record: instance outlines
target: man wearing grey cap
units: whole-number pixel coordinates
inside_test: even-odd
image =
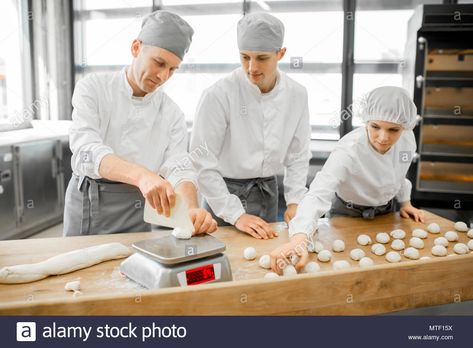
[[[191,142],[191,151],[205,142],[209,150],[209,155],[193,158],[198,174],[199,188],[219,225],[230,224],[258,239],[269,239],[278,235],[267,223],[277,221],[278,193],[276,174],[284,170],[284,191],[287,208],[283,217],[287,223],[295,214],[298,204],[305,194],[310,155],[310,129],[307,94],[306,89],[278,69],[278,63],[284,56],[287,49],[283,47],[284,29],[282,22],[273,16],[265,13],[246,14],[239,22],[237,28],[237,38],[241,62],[241,67],[205,90],[198,105]]]
[[[179,66],[191,43],[193,30],[181,17],[166,11],[157,11],[144,18],[139,36],[131,44],[132,63],[119,72],[89,75],[77,83],[72,100],[73,107],[72,124],[70,131],[70,146],[73,154],[71,162],[73,173],[66,192],[64,218],[64,235],[101,234],[150,230],[151,226],[143,221],[144,198],[161,214],[169,216],[176,199],[176,193],[182,196],[189,206],[189,212],[196,234],[216,231],[216,223],[205,209],[198,208],[196,194],[196,181],[194,169],[183,164],[188,163],[186,123],[182,111],[159,87],[165,83]]]

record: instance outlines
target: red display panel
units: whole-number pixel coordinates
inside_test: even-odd
[[[208,265],[188,270],[186,270],[186,275],[187,285],[194,285],[215,280],[215,273],[214,268],[212,264]]]

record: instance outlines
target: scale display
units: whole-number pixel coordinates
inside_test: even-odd
[[[186,270],[186,275],[187,285],[194,285],[215,280],[215,278],[216,280],[214,267],[211,263],[210,265],[206,265],[204,266]]]

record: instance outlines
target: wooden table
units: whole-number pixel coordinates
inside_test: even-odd
[[[226,254],[230,259],[234,281],[177,288],[146,290],[120,275],[117,268],[122,260],[109,261],[89,268],[27,284],[0,285],[0,314],[5,315],[363,315],[383,313],[432,305],[451,303],[473,299],[473,254],[440,258],[432,256],[429,260],[410,261],[404,258],[399,264],[388,264],[383,257],[371,254],[369,246],[361,247],[356,244],[356,237],[362,233],[370,235],[373,240],[377,232],[402,228],[407,232],[406,245],[413,228],[423,228],[427,225],[400,218],[398,214],[389,214],[368,222],[358,218],[339,217],[323,221],[317,238],[329,249],[333,239],[345,240],[346,250],[342,253],[335,253],[331,263],[320,263],[321,271],[315,274],[301,274],[296,276],[271,279],[261,279],[267,271],[258,267],[258,258],[289,239],[283,223],[274,225],[280,232],[280,236],[272,240],[257,240],[230,227],[220,228],[214,235],[227,244]],[[128,245],[138,240],[160,236],[168,232],[149,232],[94,236],[4,241],[0,241],[0,266],[36,262],[60,253],[88,246],[115,241]],[[362,268],[349,258],[349,251],[356,247],[362,248],[376,263],[374,267]],[[453,230],[453,222],[427,212],[427,223],[438,222],[442,231]],[[65,282],[81,278],[82,294],[75,296],[64,290]],[[353,268],[341,271],[333,271],[330,264],[339,259],[349,260]],[[246,246],[255,246],[258,255],[256,261],[247,261],[241,257]],[[420,255],[429,255],[435,237],[441,236],[430,234]],[[469,240],[465,233],[459,233],[461,243]],[[447,249],[452,253],[453,243]],[[316,254],[310,254],[312,259],[316,260]]]

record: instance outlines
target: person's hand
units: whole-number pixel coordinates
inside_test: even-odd
[[[298,205],[299,204],[290,204],[286,206],[288,207],[287,208],[284,214],[284,220],[288,225],[289,223],[289,221],[295,216]]]
[[[273,230],[269,224],[262,219],[260,217],[248,214],[243,214],[236,220],[235,227],[239,230],[248,234],[258,239],[271,239],[278,236],[277,232]]]
[[[150,204],[159,214],[163,214],[167,217],[169,217],[171,208],[173,208],[175,204],[176,196],[174,190],[172,186],[168,181],[161,177],[153,173],[147,173],[141,177],[138,183],[138,187],[143,195]]]
[[[217,222],[213,219],[211,214],[206,210],[202,208],[193,208],[189,210],[189,214],[195,230],[194,235],[209,233],[214,233],[217,229]]]
[[[300,258],[295,267],[298,272],[306,265],[309,259],[307,247],[308,241],[309,241],[307,235],[304,233],[298,233],[293,236],[289,242],[277,248],[270,253],[271,263],[271,268],[275,273],[281,274],[284,267],[291,263],[290,259],[292,255],[296,255]]]
[[[416,222],[420,222],[424,223],[425,222],[424,217],[424,212],[421,210],[416,208],[411,205],[410,201],[405,202],[401,203],[400,211],[400,215],[404,218],[410,218],[412,215],[412,219],[416,221]]]

